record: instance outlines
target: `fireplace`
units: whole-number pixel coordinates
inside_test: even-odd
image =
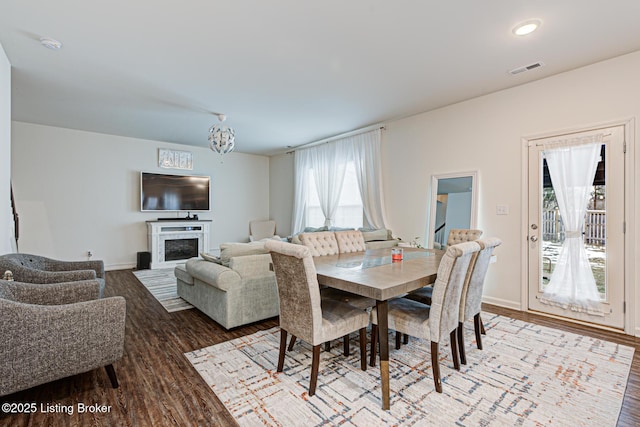
[[[151,254],[151,269],[162,268],[170,268],[185,262],[192,257],[196,257],[202,252],[209,252],[210,220],[166,221],[159,220],[157,221],[147,221],[149,250]]]
[[[198,256],[198,238],[189,238],[185,239],[169,239],[164,241],[164,245],[165,261],[183,260]]]

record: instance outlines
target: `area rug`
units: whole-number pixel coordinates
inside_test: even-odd
[[[399,350],[390,350],[391,411],[382,411],[379,369],[369,367],[365,373],[359,369],[359,352],[353,335],[351,357],[343,357],[341,341],[336,340],[329,352],[321,352],[320,372],[315,397],[308,396],[311,356],[310,346],[299,342],[286,355],[284,372],[276,373],[279,339],[278,327],[184,354],[241,426],[309,426],[332,425],[359,426],[396,425],[473,426],[615,426],[621,408],[634,348],[494,315],[484,312],[483,317],[487,334],[483,339],[483,351],[476,349],[472,324],[466,325],[467,363],[460,372],[453,370],[449,345],[441,345],[440,359],[443,393],[435,393],[430,360],[430,343],[413,338]]]
[[[176,278],[174,274],[174,268],[168,269],[140,270],[132,272],[138,279],[162,305],[169,313],[192,308],[194,307],[178,296],[177,289]]]

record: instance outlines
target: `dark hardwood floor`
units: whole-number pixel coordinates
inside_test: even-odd
[[[114,365],[120,384],[119,389],[112,389],[106,371],[100,369],[60,380],[0,398],[0,403],[36,403],[38,410],[31,414],[7,414],[0,411],[0,426],[172,426],[233,426],[237,425],[221,403],[184,357],[183,353],[277,326],[277,320],[273,319],[228,331],[195,309],[168,314],[137,280],[130,270],[107,272],[106,296],[121,295],[127,299],[126,343],[124,357]],[[498,307],[486,306],[487,310],[503,315],[572,332],[593,336],[635,347],[636,350],[618,426],[640,426],[640,339]],[[110,412],[77,414],[77,403],[110,406]],[[63,412],[41,412],[41,404],[45,410],[73,406],[74,412],[71,416]]]

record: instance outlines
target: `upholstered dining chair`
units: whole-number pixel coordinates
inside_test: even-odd
[[[315,395],[319,366],[320,344],[346,335],[358,330],[360,339],[361,369],[366,371],[366,328],[369,323],[369,313],[342,302],[327,299],[321,300],[316,270],[310,250],[305,246],[287,243],[273,240],[265,242],[265,248],[270,251],[275,272],[279,298],[280,310],[279,320],[281,331],[277,372],[283,371],[287,337],[288,333],[312,345],[313,349],[309,395]]]
[[[100,285],[100,298],[103,294],[105,285],[104,264],[102,260],[77,261],[63,261],[49,258],[37,255],[22,253],[10,253],[0,256],[0,275],[7,270],[12,271],[14,280],[19,282],[41,284],[56,283],[87,280],[97,280]]]
[[[362,252],[366,251],[366,247],[364,237],[362,232],[358,230],[345,230],[343,231],[336,231],[335,236],[340,254],[358,252]]]
[[[483,234],[482,230],[470,229],[451,229],[450,232],[447,243],[447,247],[457,244],[471,241],[475,241]],[[405,297],[411,299],[430,305],[431,303],[431,298],[433,290],[433,286],[427,286],[413,291]]]
[[[484,231],[476,229],[451,229],[447,241],[447,247],[455,244],[462,243],[470,241],[474,241],[480,238]]]
[[[321,232],[302,233],[298,236],[302,244],[309,248],[313,257],[335,255],[360,251],[364,252],[366,249],[363,235],[361,231],[355,230]],[[322,300],[329,299],[346,303],[363,310],[368,310],[375,306],[375,300],[348,292],[336,289],[321,286],[320,292]],[[350,352],[349,341],[349,334],[343,337],[344,356],[348,356]],[[296,338],[292,338],[288,349],[292,349]],[[330,347],[330,341],[325,342],[325,349],[328,351]]]
[[[0,334],[0,397],[65,377],[90,371],[104,366],[113,388],[118,388],[118,383],[113,364],[122,357],[124,351],[126,304],[124,297],[99,298],[100,284],[96,279],[59,283],[37,284],[0,280],[0,320],[2,327]]]
[[[312,256],[314,257],[321,256],[338,255],[339,253],[338,243],[334,232],[326,231],[324,232],[318,232],[300,233],[298,237],[302,245],[308,247]]]
[[[398,298],[388,302],[388,328],[407,335],[431,341],[431,358],[435,387],[437,392],[442,393],[439,360],[439,345],[449,334],[455,370],[460,369],[456,337],[456,331],[458,326],[460,299],[462,290],[472,256],[481,249],[477,242],[466,242],[449,247],[443,256],[439,265],[431,306],[427,305],[405,298]],[[377,311],[374,307],[371,313],[372,327],[371,354],[372,362],[376,359],[377,323]]]
[[[503,242],[498,238],[492,237],[476,241],[481,249],[470,266],[470,270],[461,295],[459,324],[457,334],[461,363],[466,365],[466,355],[464,341],[464,322],[473,318],[474,322],[474,329],[476,338],[477,348],[482,351],[482,343],[481,334],[485,334],[481,316],[482,295],[487,271],[494,249]]]
[[[499,238],[491,237],[492,238],[482,239],[476,241],[480,246],[481,250],[472,258],[461,296],[460,305],[460,314],[459,325],[457,333],[461,363],[466,365],[466,355],[464,341],[464,322],[468,320],[474,319],[474,327],[478,349],[482,350],[482,342],[481,335],[486,334],[481,317],[481,309],[483,289],[487,271],[495,247],[499,246],[502,242]],[[432,291],[432,287],[422,289],[418,292],[408,294],[405,298],[411,299],[429,305],[431,304],[431,292],[424,292],[427,290]]]

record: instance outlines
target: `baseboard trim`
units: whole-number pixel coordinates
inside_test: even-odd
[[[486,296],[482,298],[483,303],[485,303],[497,306],[511,309],[519,311],[522,311],[521,304],[517,302]]]
[[[115,264],[105,265],[105,271],[117,270],[132,269],[136,267],[136,263],[125,263],[121,264]]]

